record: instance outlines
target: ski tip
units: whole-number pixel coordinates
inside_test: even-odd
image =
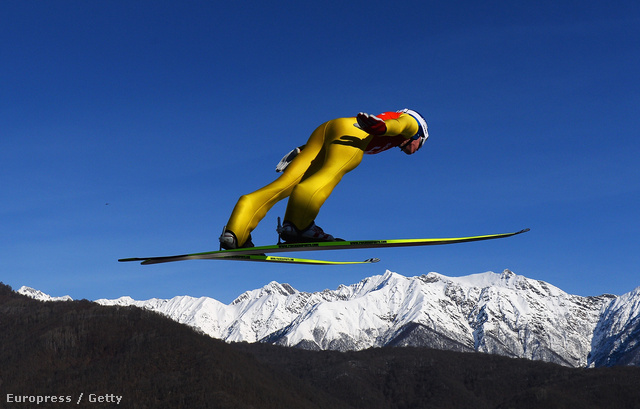
[[[518,234],[528,232],[530,231],[530,228],[526,228],[518,232]]]
[[[380,259],[378,258],[370,258],[364,261],[366,263],[376,263],[380,261]]]
[[[118,259],[118,262],[123,262],[140,261],[145,259],[135,258],[124,258],[122,259]]]

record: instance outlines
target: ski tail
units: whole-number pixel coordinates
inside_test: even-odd
[[[211,258],[210,260],[249,261],[256,262],[278,263],[287,264],[318,265],[344,265],[367,264],[376,263],[380,261],[378,258],[370,258],[363,261],[337,261],[319,260],[290,257],[259,255],[242,255],[241,254],[224,257]],[[141,261],[142,265],[156,264],[190,259],[191,258],[163,257],[157,257],[153,258],[143,259],[138,258],[130,259],[122,259],[118,261]]]

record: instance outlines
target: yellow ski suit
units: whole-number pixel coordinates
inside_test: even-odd
[[[344,175],[354,169],[360,164],[364,153],[376,153],[390,148],[415,135],[419,128],[417,121],[408,114],[388,112],[377,116],[385,120],[387,131],[384,135],[371,135],[353,125],[357,122],[355,117],[333,119],[321,125],[313,132],[302,150],[287,167],[279,178],[257,191],[241,196],[236,205],[226,226],[226,230],[235,233],[239,247],[245,243],[251,232],[277,202],[289,196],[284,220],[289,221],[300,230],[304,230],[313,223],[321,207]]]

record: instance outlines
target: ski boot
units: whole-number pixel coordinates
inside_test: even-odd
[[[254,247],[251,236],[250,234],[246,242],[242,245],[238,247],[237,239],[236,235],[232,232],[226,229],[226,225],[223,232],[219,238],[220,244],[220,248],[226,250],[241,248],[245,248]]]
[[[322,242],[337,241],[344,241],[324,232],[323,229],[318,226],[313,222],[305,229],[301,230],[297,228],[289,221],[284,221],[281,227],[279,222],[277,230],[280,238],[286,243]]]

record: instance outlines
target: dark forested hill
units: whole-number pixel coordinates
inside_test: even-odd
[[[277,374],[249,355],[234,349],[223,342],[195,332],[190,328],[154,313],[133,307],[104,307],[88,301],[58,302],[39,302],[12,292],[9,287],[1,285],[0,293],[0,407],[37,407],[33,405],[12,404],[6,400],[17,400],[16,396],[71,396],[74,406],[82,392],[87,400],[89,394],[123,396],[119,408],[335,408],[348,407],[326,394],[291,377]],[[66,404],[50,403],[36,406],[61,408]]]
[[[8,286],[0,285],[0,408],[21,408],[37,406],[9,402],[17,397],[70,397],[74,402],[40,403],[37,408],[96,407],[96,403],[88,403],[88,396],[121,396],[121,405],[105,402],[99,407],[156,408],[399,408],[585,408],[637,408],[640,400],[640,367],[622,367],[595,369],[573,369],[545,363],[474,353],[460,353],[419,348],[383,348],[357,352],[307,351],[261,344],[228,344],[201,334],[158,314],[132,307],[104,307],[88,301],[58,302],[41,302],[14,293]],[[81,405],[75,404],[82,393]]]
[[[424,348],[392,347],[355,352],[311,351],[259,344],[235,344],[236,348],[249,352],[261,361],[275,368],[286,368],[287,374],[330,393],[355,408],[369,409],[398,408],[420,408],[527,409],[531,408],[550,409],[607,409],[640,409],[640,367],[623,367],[588,369],[569,368],[555,364],[474,352],[464,353]]]

